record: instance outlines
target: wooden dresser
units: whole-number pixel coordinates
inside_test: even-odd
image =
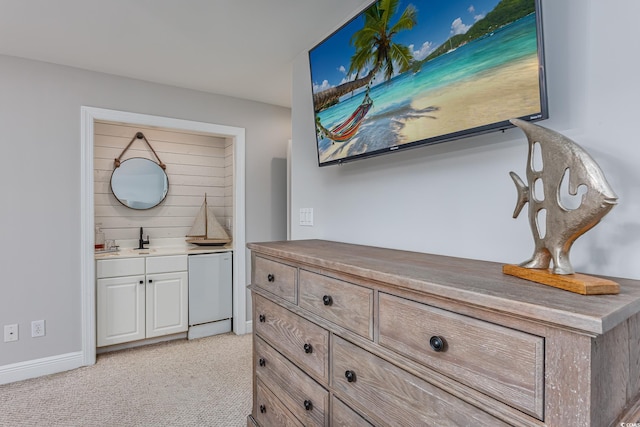
[[[253,312],[253,411],[248,417],[248,426],[516,426],[613,426],[640,421],[640,281],[615,279],[622,286],[620,295],[583,296],[501,274],[502,264],[316,240],[251,244]]]

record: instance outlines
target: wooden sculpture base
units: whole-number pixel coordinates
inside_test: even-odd
[[[584,295],[618,294],[620,290],[619,284],[610,280],[578,273],[567,275],[561,275],[552,273],[550,269],[543,270],[527,268],[516,265],[503,265],[503,273],[509,275],[576,293]]]

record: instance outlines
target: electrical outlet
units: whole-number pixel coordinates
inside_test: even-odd
[[[18,334],[18,324],[11,324],[9,325],[5,325],[4,328],[4,342],[6,342],[17,341],[19,337]]]
[[[43,320],[38,320],[36,321],[32,321],[31,324],[31,336],[34,337],[40,337],[45,336],[45,321]]]

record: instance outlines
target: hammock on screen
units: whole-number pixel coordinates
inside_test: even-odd
[[[326,138],[330,139],[334,142],[346,142],[355,136],[363,120],[371,107],[373,103],[367,92],[362,102],[348,119],[330,130],[328,130],[322,126],[318,119],[316,123],[320,131]]]

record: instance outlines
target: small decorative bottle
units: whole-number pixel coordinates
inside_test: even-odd
[[[105,235],[103,231],[101,229],[101,223],[96,223],[95,228],[95,251],[101,251],[105,249]]]

